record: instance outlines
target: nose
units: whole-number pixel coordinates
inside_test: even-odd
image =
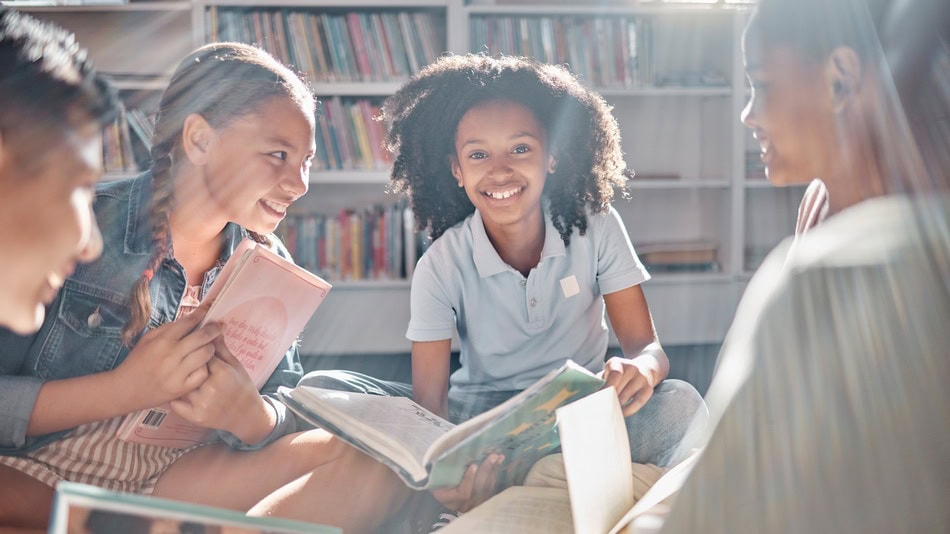
[[[740,121],[747,127],[754,130],[759,126],[757,117],[755,111],[755,98],[753,94],[748,100],[740,114]]]
[[[499,158],[495,160],[495,164],[489,169],[489,178],[499,181],[507,179],[513,174],[513,169],[504,158]]]
[[[81,246],[77,259],[79,262],[87,263],[92,261],[99,257],[103,249],[103,241],[102,236],[94,215],[90,214],[91,224],[88,238]]]
[[[282,189],[291,194],[296,198],[302,196],[308,191],[310,179],[310,165],[307,163],[302,163],[295,171],[290,171],[282,184]]]

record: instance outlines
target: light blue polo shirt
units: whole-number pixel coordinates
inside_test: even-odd
[[[411,284],[411,317],[406,337],[412,341],[437,341],[451,338],[456,328],[460,339],[461,368],[450,376],[450,387],[458,393],[469,392],[522,390],[570,358],[593,372],[602,371],[608,340],[608,334],[603,296],[638,284],[649,279],[649,275],[637,256],[619,214],[611,207],[607,212],[596,214],[588,212],[588,230],[583,237],[576,230],[566,248],[545,209],[545,239],[539,263],[526,277],[502,260],[487,237],[480,213],[476,211],[433,242],[417,264]]]

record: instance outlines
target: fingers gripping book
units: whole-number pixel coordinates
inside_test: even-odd
[[[696,452],[668,470],[641,464],[637,468],[656,477],[648,488],[636,498],[627,432],[616,392],[611,389],[604,389],[558,409],[557,416],[563,451],[563,474],[566,479],[566,487],[541,485],[510,487],[469,511],[440,531],[449,534],[480,532],[531,534],[547,534],[551,532],[581,534],[636,534],[643,531],[655,532],[656,523],[662,521],[663,505],[672,501],[700,455]]]
[[[213,322],[221,325],[226,346],[241,363],[258,389],[262,387],[329,292],[331,285],[319,277],[249,239],[244,239],[226,263],[203,299],[212,303],[201,325]],[[182,448],[211,441],[215,438],[215,430],[192,424],[176,414],[167,405],[128,414],[118,430],[118,436],[126,441]]]
[[[336,391],[304,386],[279,389],[278,396],[289,408],[305,419],[325,429],[387,465],[396,472],[409,487],[418,489],[456,486],[462,479],[467,465],[481,461],[493,452],[503,453],[506,457],[498,472],[498,485],[503,487],[519,483],[536,460],[556,449],[560,444],[555,424],[557,408],[600,389],[605,384],[602,380],[572,361],[567,362],[504,403],[459,425],[455,425],[435,415],[410,399]]]

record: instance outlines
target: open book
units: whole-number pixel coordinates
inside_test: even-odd
[[[455,486],[460,482],[468,464],[482,460],[493,452],[503,453],[506,457],[498,472],[498,484],[504,486],[520,483],[533,463],[559,446],[555,412],[557,408],[600,389],[605,382],[569,359],[565,364],[504,403],[457,426],[435,415],[410,399],[334,391],[304,386],[280,389],[277,396],[291,409],[307,420],[325,429],[389,466],[411,487],[417,489]]]
[[[179,532],[217,532],[233,534],[341,534],[342,530],[335,527],[269,517],[252,517],[236,511],[134,494],[116,492],[89,485],[67,482],[57,484],[49,530],[49,534],[139,534]]]
[[[582,534],[637,534],[637,520],[658,519],[650,516],[661,505],[667,503],[682,485],[699,455],[695,453],[665,473],[634,503],[633,475],[628,438],[616,392],[612,389],[604,389],[557,410],[558,425],[562,446],[567,488],[555,487],[514,486],[507,489],[452,522],[440,531],[445,534],[480,532],[539,534],[552,532]]]
[[[224,266],[205,296],[212,304],[202,323],[216,322],[221,325],[225,344],[242,364],[258,390],[262,387],[330,290],[331,284],[249,239],[244,239]],[[215,430],[193,425],[176,414],[166,405],[127,414],[117,434],[126,441],[183,448],[214,440]]]

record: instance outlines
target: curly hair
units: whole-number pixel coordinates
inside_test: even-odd
[[[618,126],[609,106],[600,95],[586,87],[564,67],[541,63],[522,57],[467,54],[445,56],[424,68],[383,104],[382,118],[388,125],[387,148],[394,156],[389,190],[408,195],[418,229],[427,229],[431,239],[436,239],[448,229],[466,218],[476,209],[452,176],[450,163],[457,127],[464,114],[476,105],[495,100],[509,100],[527,107],[546,131],[548,138],[548,151],[558,158],[557,171],[547,176],[543,193],[550,203],[550,217],[566,246],[575,227],[584,235],[587,228],[587,208],[596,213],[608,208],[617,187],[626,194],[626,181],[633,174],[626,170]]]

